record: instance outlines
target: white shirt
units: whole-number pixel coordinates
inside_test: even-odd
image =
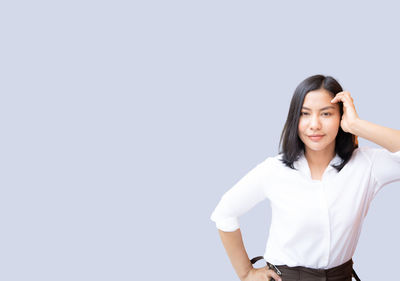
[[[238,218],[264,199],[270,200],[272,212],[272,216],[268,239],[264,255],[264,259],[276,265],[303,266],[313,268],[328,269],[342,264],[352,258],[359,238],[363,222],[371,202],[379,190],[385,185],[400,180],[400,151],[393,153],[383,148],[363,147],[354,150],[352,157],[340,172],[329,165],[341,163],[341,158],[336,154],[324,172],[321,180],[312,180],[307,160],[303,153],[298,161],[294,162],[294,166],[298,171],[287,167],[280,161],[282,154],[265,159],[250,171],[222,196],[220,201],[211,215],[211,220],[215,222],[217,228],[223,231],[232,232],[239,228]]]

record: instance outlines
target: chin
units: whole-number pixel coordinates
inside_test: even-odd
[[[310,150],[315,151],[322,151],[326,149],[326,146],[321,147],[321,146],[319,147],[311,146],[306,147]]]
[[[312,143],[309,142],[305,143],[306,147],[311,150],[316,151],[322,151],[328,148],[329,146],[330,145],[325,142],[323,143]]]

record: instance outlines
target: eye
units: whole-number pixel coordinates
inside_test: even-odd
[[[326,115],[324,116],[328,116],[333,115],[331,113],[327,112],[326,112],[322,114]]]
[[[305,112],[301,112],[301,115],[307,115],[309,113]]]

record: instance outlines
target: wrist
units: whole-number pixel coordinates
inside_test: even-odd
[[[349,128],[350,126],[350,133],[354,135],[358,135],[358,129],[360,125],[360,123],[363,121],[359,118],[357,118],[350,124]]]
[[[252,267],[242,276],[240,276],[240,280],[242,281],[246,280],[250,280],[248,279],[254,269],[254,267]]]

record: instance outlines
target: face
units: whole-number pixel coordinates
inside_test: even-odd
[[[303,142],[306,150],[319,151],[325,151],[329,152],[334,151],[335,145],[335,139],[339,129],[341,119],[339,105],[336,103],[332,104],[330,101],[334,98],[326,90],[320,89],[319,90],[311,91],[306,94],[300,116],[298,128],[298,133],[300,138]],[[316,135],[319,137],[310,137]]]

